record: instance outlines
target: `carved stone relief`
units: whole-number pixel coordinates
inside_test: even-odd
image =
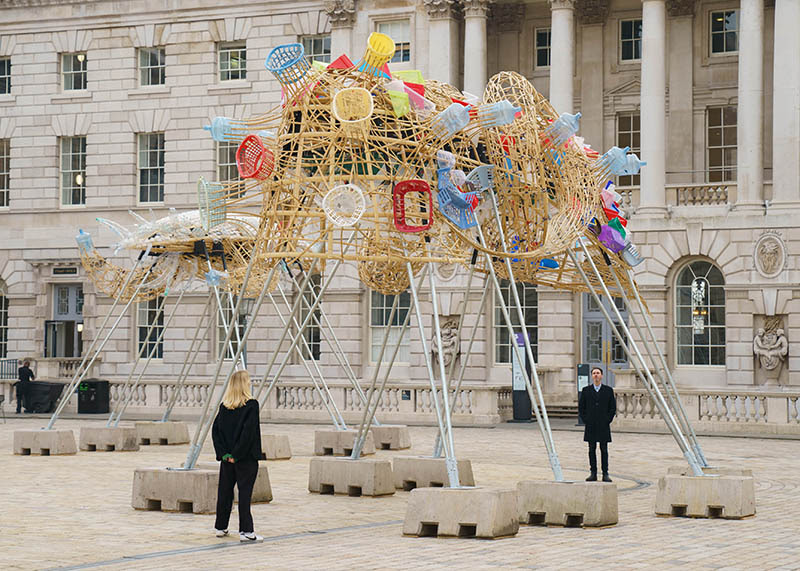
[[[445,19],[455,17],[458,7],[454,0],[422,0],[429,19]]]
[[[753,352],[757,359],[761,370],[756,372],[762,384],[771,385],[778,383],[788,356],[788,350],[789,346],[783,323],[783,316],[775,316],[767,317],[757,316],[756,322],[764,325],[757,328],[753,341]]]
[[[580,0],[577,6],[578,8],[578,17],[581,23],[589,25],[592,24],[601,24],[605,22],[608,14],[608,4],[607,0]]]
[[[353,25],[355,19],[356,7],[355,0],[325,0],[324,5],[324,10],[327,14],[332,27],[349,27]]]
[[[674,17],[681,16],[690,16],[694,14],[695,8],[696,0],[667,0],[666,8],[669,15]]]
[[[460,352],[459,341],[457,334],[458,326],[458,317],[451,316],[440,318],[442,343],[442,354],[445,368],[447,369]],[[431,339],[431,351],[433,359],[434,370],[438,372],[438,363],[439,353],[435,333],[434,333]]]
[[[766,278],[773,278],[779,275],[783,270],[785,266],[787,257],[786,252],[786,247],[780,233],[773,231],[767,231],[761,235],[754,245],[754,264],[756,269],[760,275]]]

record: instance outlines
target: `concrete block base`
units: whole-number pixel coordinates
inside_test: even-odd
[[[137,431],[135,427],[81,427],[79,434],[79,448],[83,451],[135,451],[139,450]]]
[[[176,422],[172,421],[164,422],[143,421],[135,423],[138,436],[138,441],[139,445],[172,445],[190,443],[188,424],[184,422]]]
[[[394,450],[407,449],[411,447],[411,441],[407,425],[382,425],[380,426],[372,426],[370,429],[375,442],[376,448],[382,450]]]
[[[752,477],[753,474],[751,469],[714,466],[702,467],[703,473],[708,475],[729,476],[743,476]],[[673,466],[668,469],[668,474],[673,475],[679,475],[688,476],[693,475],[691,469],[686,465],[682,466]]]
[[[755,515],[754,479],[750,476],[689,476],[669,474],[659,480],[656,498],[655,513],[661,516],[677,516],[682,517],[738,519]]]
[[[194,469],[189,471],[171,470],[164,468],[153,468],[135,469],[132,496],[132,507],[141,510],[194,513],[203,514],[215,513],[216,509],[219,475],[218,463],[201,463]],[[252,498],[252,503],[264,503],[272,500],[272,495],[267,466],[260,463]]]
[[[15,430],[13,434],[13,448],[14,454],[21,455],[40,455],[44,456],[77,454],[77,449],[74,434],[72,430]]]
[[[332,429],[321,429],[315,430],[314,437],[314,454],[320,456],[328,455],[341,456],[349,456],[352,452],[354,441],[357,435],[357,430],[353,429],[341,430]],[[368,432],[361,454],[361,456],[375,454],[375,446],[372,433]]]
[[[517,484],[517,500],[519,523],[530,525],[548,525],[570,527],[600,527],[618,524],[618,504],[617,487],[614,483],[591,482],[522,481]]]
[[[392,477],[392,469],[390,460],[366,459],[351,460],[347,458],[326,458],[312,458],[309,467],[309,483],[308,488],[310,492],[322,494],[344,494],[355,497],[362,496],[374,496],[391,495],[395,493]]]
[[[279,435],[267,434],[261,433],[262,455],[262,460],[270,460],[289,459],[292,457],[290,443],[287,435]]]
[[[444,458],[395,456],[393,460],[394,485],[398,489],[410,491],[416,488],[437,487],[450,487]],[[470,460],[460,458],[457,462],[460,484],[462,486],[474,486],[475,483]]]
[[[475,488],[467,489],[444,488],[417,488],[410,493],[402,534],[420,537],[433,536],[448,536],[470,538],[485,538],[490,539],[513,536],[519,531],[519,523],[517,513],[517,495],[514,490],[508,489]]]

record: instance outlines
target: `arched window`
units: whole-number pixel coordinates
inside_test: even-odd
[[[698,260],[689,263],[678,272],[676,286],[675,328],[676,332],[677,365],[725,365],[725,302],[724,279],[720,270],[713,264],[707,261]]]

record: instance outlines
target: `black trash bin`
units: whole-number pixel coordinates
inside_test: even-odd
[[[109,413],[109,383],[107,380],[91,379],[86,379],[79,384],[78,389],[78,405],[77,409],[78,413]]]

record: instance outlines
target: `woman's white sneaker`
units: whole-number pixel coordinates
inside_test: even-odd
[[[254,532],[245,533],[240,531],[240,542],[252,542],[263,541],[263,537],[255,534]]]
[[[224,537],[228,535],[230,533],[229,532],[226,528],[225,530],[215,529],[215,533],[216,537]]]

